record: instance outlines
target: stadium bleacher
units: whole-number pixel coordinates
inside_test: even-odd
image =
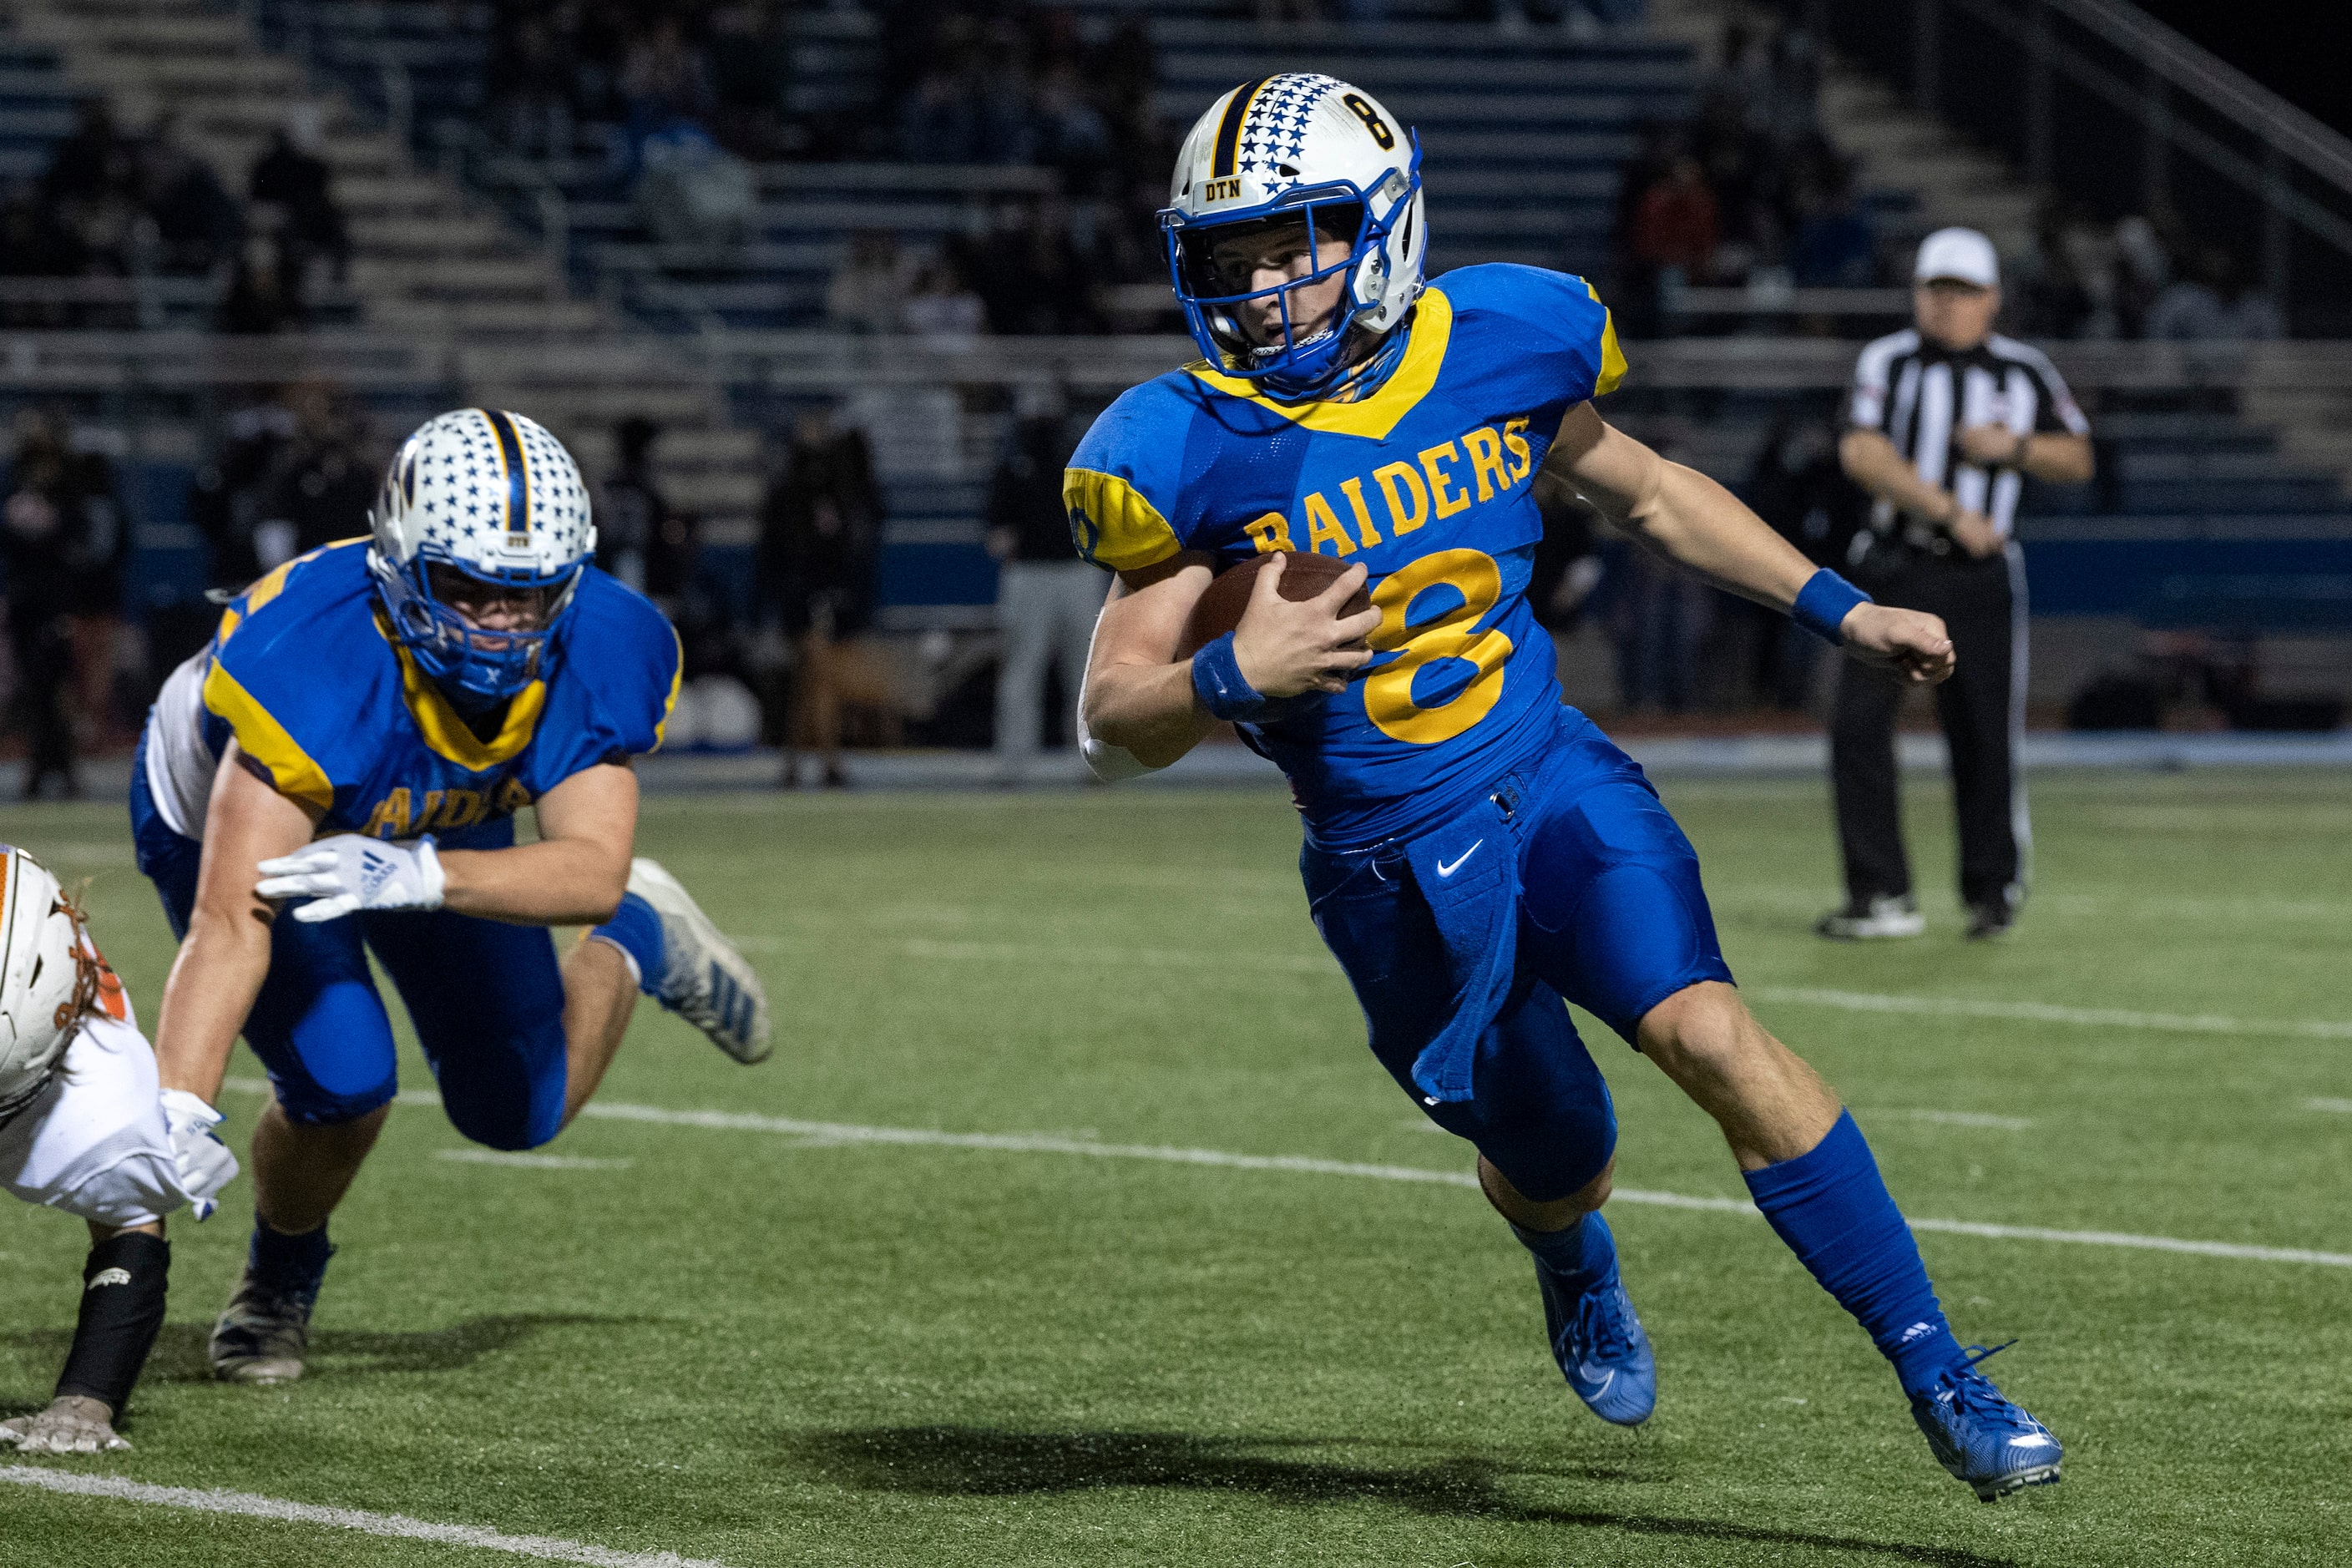
[[[488,8],[402,0],[268,0],[245,16],[182,0],[46,0],[23,11],[45,26],[0,35],[0,168],[17,180],[38,174],[83,90],[114,94],[128,117],[173,106],[230,184],[292,100],[320,104],[339,195],[352,213],[355,337],[442,347],[410,384],[366,390],[389,426],[444,396],[530,406],[566,436],[593,472],[608,465],[614,423],[640,413],[667,426],[659,472],[675,502],[706,518],[707,572],[734,583],[744,575],[769,432],[812,395],[838,395],[873,434],[891,510],[881,571],[886,630],[983,628],[995,582],[977,518],[1003,399],[951,391],[1063,374],[1097,402],[1116,387],[1069,367],[1090,350],[1033,342],[1013,366],[967,354],[947,380],[896,373],[907,342],[843,340],[823,332],[824,287],[855,235],[887,232],[913,251],[983,229],[1055,189],[1054,172],[1031,166],[797,162],[757,165],[755,215],[739,244],[656,241],[591,128],[565,157],[527,157],[482,135],[491,46]],[[1267,28],[1210,17],[1206,5],[1151,7],[1161,116],[1180,121],[1231,80],[1281,68],[1333,68],[1365,83],[1423,132],[1438,267],[1505,258],[1606,275],[1619,171],[1643,123],[1688,113],[1700,73],[1692,47],[1676,36],[1624,31],[1596,41],[1436,24],[1432,5],[1403,4],[1379,26]],[[2103,476],[2082,492],[2035,491],[2022,533],[2059,571],[2037,572],[2037,612],[2181,620],[2200,599],[2189,578],[2258,582],[2300,572],[2312,580],[2277,599],[2284,623],[2326,621],[2342,566],[2329,551],[2273,548],[2336,539],[2352,528],[2336,473],[2284,452],[2267,406],[2242,416],[2227,388],[2110,395],[2099,415]],[[1835,377],[1789,375],[1780,347],[1802,307],[1786,298],[1695,290],[1681,324],[1738,329],[1767,368],[1707,389],[1644,375],[1660,346],[1640,346],[1620,417],[1672,435],[1685,458],[1736,483],[1791,397],[1825,409]],[[831,8],[800,17],[792,49],[792,101],[817,112],[871,115],[884,95],[878,26],[861,11]],[[144,545],[166,552],[141,579],[157,600],[194,572],[174,493],[200,446],[201,399],[172,408],[151,399],[129,460],[168,467],[135,480]],[[121,295],[132,326],[189,330],[203,317],[201,293],[171,279],[72,280],[25,284]],[[1185,358],[1189,345],[1167,337],[1129,341],[1139,375]],[[1875,190],[1871,205],[1908,229],[1937,219],[1906,191]],[[1849,330],[1883,330],[1888,300],[1858,296],[1832,311]],[[125,419],[117,394],[82,399],[96,426]],[[1077,9],[1097,28],[1136,8],[1099,0]],[[1123,288],[1148,313],[1161,287],[1147,279]],[[2228,609],[2240,619],[2268,600],[2240,591]],[[2160,541],[2194,542],[2188,555],[2148,549]]]

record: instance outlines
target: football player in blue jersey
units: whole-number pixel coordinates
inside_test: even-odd
[[[371,951],[402,995],[453,1124],[469,1139],[501,1150],[530,1149],[553,1138],[593,1093],[615,1052],[641,990],[695,1024],[733,1058],[754,1063],[768,1053],[768,1008],[757,974],[658,864],[632,858],[639,791],[629,761],[657,747],[679,684],[677,636],[653,605],[594,567],[589,496],[569,452],[532,420],[499,410],[460,409],[421,426],[394,458],[371,519],[372,535],[325,547],[273,570],[228,604],[212,643],[167,680],[143,734],[130,797],[138,858],[183,942],[159,1009],[155,1045],[163,1088],[215,1101],[239,1031],[265,1064],[275,1092],[251,1139],[257,1215],[246,1269],[210,1342],[214,1370],[225,1380],[278,1383],[301,1374],[310,1318],[331,1252],[326,1224],[376,1137],[397,1088],[391,1022],[370,973]],[[593,928],[560,959],[549,927]],[[516,843],[515,812],[535,808],[536,841]]]
[[[1610,1190],[1616,1125],[1609,1094],[1561,1000],[1577,1002],[1650,1058],[1719,1123],[1759,1209],[1891,1362],[1936,1458],[1986,1500],[2060,1476],[2057,1439],[1997,1390],[1951,1334],[1910,1235],[1854,1122],[1822,1079],[1748,1014],[1719,949],[1693,850],[1637,766],[1559,697],[1552,649],[1523,597],[1541,529],[1538,484],[1571,487],[1648,547],[1719,586],[1775,607],[1854,657],[1930,684],[1952,672],[1952,647],[1935,616],[1879,605],[1787,544],[1722,488],[1610,427],[1591,405],[1625,370],[1608,312],[1582,279],[1518,265],[1465,267],[1427,286],[1418,142],[1367,93],[1323,75],[1280,74],[1228,92],[1192,129],[1161,219],[1176,291],[1205,359],[1123,394],[1074,454],[1065,494],[1081,551],[1119,575],[1099,621],[1081,710],[1087,758],[1105,777],[1170,764],[1225,719],[1288,774],[1306,825],[1301,866],[1314,920],[1357,990],[1377,1058],[1433,1121],[1475,1144],[1483,1189],[1534,1258],[1553,1353],[1573,1389],[1605,1420],[1638,1424],[1654,1407],[1655,1365],[1599,1211]],[[1185,628],[1214,571],[1256,554],[1299,551],[1341,557],[1350,567],[1320,595],[1293,604],[1280,595],[1281,556],[1260,572],[1237,627],[1180,659]],[[1372,607],[1341,613],[1360,586]]]

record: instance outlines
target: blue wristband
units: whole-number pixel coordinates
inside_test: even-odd
[[[1276,700],[1269,699],[1251,686],[1239,669],[1234,649],[1234,636],[1229,631],[1203,646],[1192,659],[1192,682],[1205,707],[1215,718],[1236,722],[1255,722],[1272,716],[1280,706]]]
[[[1789,613],[1798,626],[1836,647],[1843,644],[1842,622],[1856,605],[1874,601],[1834,572],[1825,568],[1817,571],[1800,592]]]

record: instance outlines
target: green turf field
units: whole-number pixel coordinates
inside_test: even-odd
[[[1751,1215],[1620,1203],[1610,1210],[1662,1368],[1657,1418],[1627,1433],[1585,1414],[1549,1363],[1528,1261],[1473,1191],[1369,1176],[600,1117],[552,1144],[562,1167],[478,1163],[434,1108],[401,1109],[342,1213],[309,1380],[267,1392],[206,1383],[200,1344],[242,1250],[247,1185],[205,1227],[176,1222],[173,1319],[127,1423],[135,1453],[41,1467],[247,1493],[731,1564],[1925,1564],[2320,1563],[2352,1558],[2352,1268],[1939,1233],[1921,1242],[1963,1340],[2021,1342],[1988,1368],[2067,1442],[2066,1482],[1986,1508],[1934,1465],[1870,1345]],[[2038,894],[2013,944],[1962,944],[1940,792],[1912,792],[1931,934],[1919,942],[1855,950],[1807,935],[1833,883],[1822,790],[1809,782],[1670,782],[1665,794],[1702,850],[1727,952],[1764,1017],[1845,1092],[1913,1216],[2352,1253],[2352,779],[2246,774],[2058,776],[2037,782]],[[1278,792],[652,798],[641,837],[754,952],[781,1005],[776,1059],[747,1070],[646,1008],[601,1102],[885,1128],[1291,1156],[1462,1173],[1467,1149],[1425,1128],[1363,1049],[1356,1008],[1303,914],[1292,814]],[[490,1564],[511,1555],[0,1485],[0,1564]],[[115,812],[92,806],[0,811],[0,834],[89,876],[98,933],[151,1020],[171,948]],[[44,1403],[68,1334],[83,1238],[72,1221],[0,1205],[0,1413]],[[1727,1199],[1744,1192],[1710,1125],[1657,1074],[1585,1020],[1621,1109],[1620,1187]],[[2058,1011],[2010,1018],[1964,1009],[2021,1001]],[[240,1144],[260,1100],[225,1097]]]

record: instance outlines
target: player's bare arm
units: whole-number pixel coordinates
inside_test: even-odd
[[[449,851],[438,857],[445,875],[444,906],[457,912],[523,925],[595,925],[612,918],[627,889],[639,797],[636,776],[627,766],[600,763],[562,781],[537,802],[540,841],[500,850]]]
[[[1717,481],[1685,466],[1666,460],[1648,447],[1604,422],[1589,401],[1577,405],[1565,416],[1546,466],[1649,548],[1720,587],[1786,613],[1792,611],[1818,568]],[[1864,662],[1899,669],[1916,684],[1933,684],[1948,678],[1955,665],[1952,645],[1938,616],[1863,602],[1845,613],[1837,628],[1849,653]]]
[[[1148,768],[1167,767],[1213,731],[1216,722],[1195,689],[1191,663],[1176,658],[1186,624],[1213,576],[1207,555],[1187,552],[1156,566],[1122,574],[1102,613],[1087,678],[1082,720],[1092,737],[1127,751]],[[1272,700],[1344,690],[1350,675],[1372,657],[1360,644],[1381,623],[1381,612],[1370,609],[1348,617],[1339,612],[1366,579],[1363,567],[1351,567],[1318,595],[1297,603],[1283,598],[1278,588],[1285,563],[1277,556],[1260,572],[1233,642],[1235,661],[1251,688]]]
[[[263,860],[289,854],[310,842],[319,811],[279,792],[231,740],[214,781],[205,823],[202,867],[186,934],[165,984],[154,1040],[163,1086],[216,1101],[231,1051],[269,968],[276,907],[256,891],[255,868]]]

